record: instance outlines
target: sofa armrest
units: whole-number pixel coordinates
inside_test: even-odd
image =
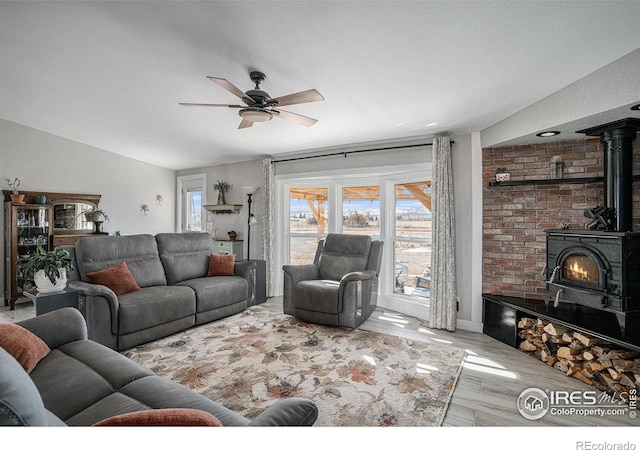
[[[69,287],[78,291],[81,308],[86,320],[89,339],[93,340],[113,349],[118,349],[119,321],[119,302],[118,298],[112,290],[106,286],[79,281],[69,283]]]
[[[302,398],[290,398],[279,401],[268,408],[251,421],[247,426],[311,426],[316,421],[318,414],[317,406],[311,400]]]
[[[54,349],[70,342],[87,339],[87,328],[84,318],[80,312],[74,308],[68,307],[46,313],[17,323],[27,329],[39,337],[52,349]]]
[[[242,261],[234,263],[234,273],[236,276],[240,276],[246,279],[248,283],[248,304],[250,305],[255,304],[256,280],[256,265],[255,261]]]

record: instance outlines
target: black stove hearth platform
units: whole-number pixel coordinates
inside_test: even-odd
[[[640,327],[631,325],[640,323],[640,312],[628,312],[624,313],[600,309],[572,303],[561,303],[556,306],[543,300],[529,299],[491,294],[483,294],[483,333],[513,347],[517,347],[519,343],[517,323],[523,317],[542,318],[601,339],[631,350],[640,351]]]

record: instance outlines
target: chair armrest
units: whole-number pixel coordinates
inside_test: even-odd
[[[90,309],[87,304],[89,302],[102,300],[107,302],[111,316],[115,320],[111,320],[111,330],[113,334],[117,334],[118,330],[117,327],[118,323],[119,301],[115,293],[109,288],[103,285],[89,283],[81,281],[74,281],[68,284],[70,288],[78,291],[78,294],[85,297],[84,302],[88,315]],[[86,320],[91,320],[88,316]]]
[[[284,275],[283,306],[283,313],[288,314],[295,315],[295,310],[293,296],[295,285],[301,281],[319,279],[320,276],[318,267],[314,264],[309,264],[305,265],[287,265],[283,266]]]
[[[305,265],[287,265],[283,266],[283,271],[292,278],[290,279],[294,285],[301,281],[307,280],[311,280],[320,279],[319,270],[317,266],[313,264],[309,264]]]
[[[17,323],[19,325],[27,329],[42,339],[48,345],[51,350],[70,342],[87,339],[87,328],[84,318],[80,312],[75,308],[67,307],[37,316]]]
[[[269,407],[248,424],[248,426],[311,426],[316,421],[318,414],[317,406],[310,400],[302,398],[289,398],[278,402]]]
[[[352,281],[363,281],[372,279],[377,276],[375,271],[371,270],[367,270],[360,272],[351,272],[344,275],[340,281],[341,284],[346,283]]]

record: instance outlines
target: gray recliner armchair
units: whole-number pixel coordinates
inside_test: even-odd
[[[326,238],[319,242],[313,264],[301,265],[283,265],[284,277],[283,310],[285,314],[290,314],[308,322],[326,325],[356,328],[369,317],[376,307],[383,245],[383,241],[372,241],[371,236],[339,234],[328,234]]]

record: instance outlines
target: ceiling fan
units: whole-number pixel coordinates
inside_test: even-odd
[[[273,98],[266,92],[260,89],[260,84],[267,78],[264,73],[257,71],[251,71],[249,75],[251,80],[255,83],[255,88],[244,92],[225,79],[208,76],[207,78],[216,83],[242,100],[245,105],[194,103],[178,103],[183,106],[210,107],[224,107],[240,109],[239,114],[242,119],[238,129],[251,127],[255,122],[265,122],[270,120],[275,116],[305,126],[310,127],[318,121],[312,118],[297,114],[277,108],[278,107],[325,100],[317,90],[313,89],[279,97]]]

